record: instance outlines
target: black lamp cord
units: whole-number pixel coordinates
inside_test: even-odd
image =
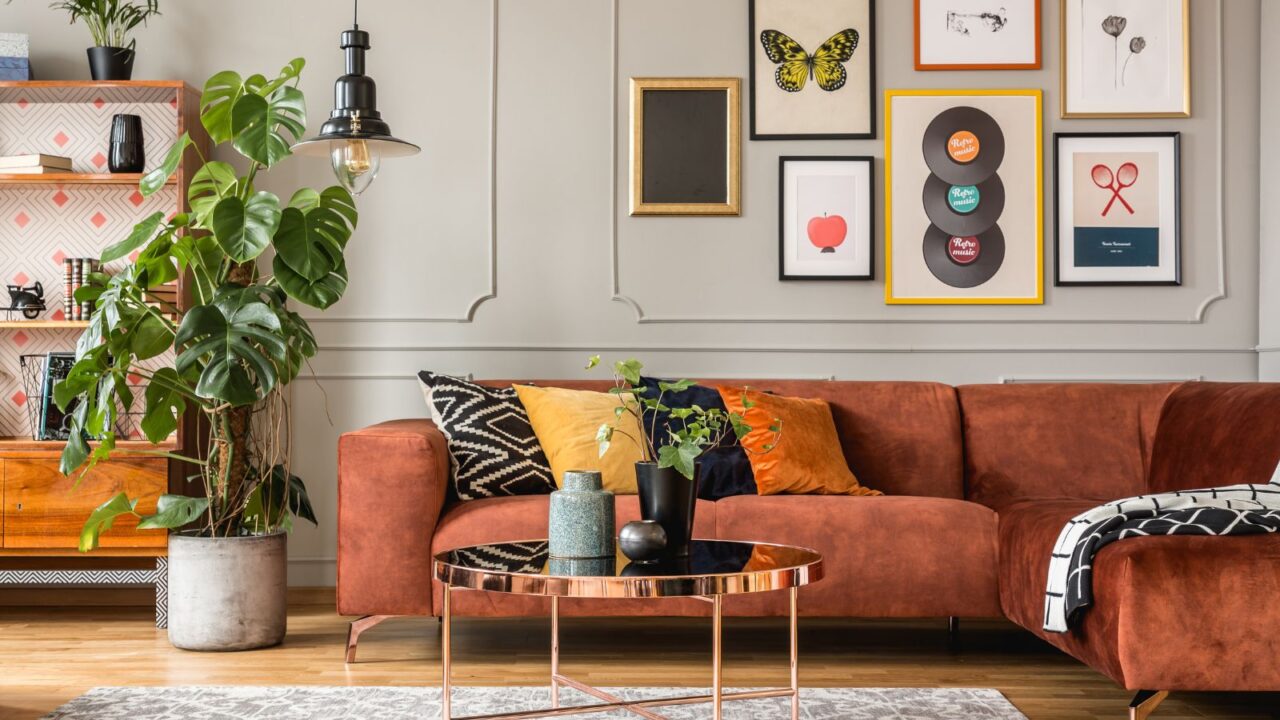
[[[354,0],[353,23],[353,27],[358,30],[358,4],[359,0]]]

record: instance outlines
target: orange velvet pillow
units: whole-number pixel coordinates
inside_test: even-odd
[[[760,495],[794,494],[839,495],[883,495],[880,491],[862,487],[845,461],[829,405],[824,400],[782,397],[742,388],[718,387],[719,391],[729,411],[743,416],[744,422],[753,429],[740,442],[747,451]],[[781,421],[781,438],[775,443],[774,433],[769,430],[775,418]],[[745,410],[743,399],[744,393],[753,406]],[[771,451],[765,452],[765,446],[771,443],[777,444]]]

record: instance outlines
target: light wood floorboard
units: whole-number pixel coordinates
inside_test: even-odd
[[[357,665],[346,666],[342,659],[347,620],[334,614],[331,591],[296,593],[290,612],[290,632],[284,646],[250,653],[200,654],[173,650],[153,627],[150,609],[128,604],[140,597],[121,590],[105,595],[114,607],[35,607],[16,605],[15,590],[2,590],[0,600],[0,719],[37,717],[94,686],[209,684],[290,685],[436,685],[439,681],[438,621],[422,618],[391,620],[364,635]],[[804,686],[853,686],[992,687],[1000,690],[1030,718],[1122,719],[1131,693],[1010,624],[997,621],[965,621],[959,651],[948,649],[945,621],[861,621],[801,619],[801,681]],[[565,619],[562,637],[563,671],[597,685],[689,686],[709,683],[709,623],[705,620],[633,620]],[[547,681],[548,623],[545,619],[462,620],[455,623],[455,682],[479,685],[538,685]],[[725,681],[734,686],[784,685],[786,681],[786,631],[782,620],[726,620]],[[1280,693],[1238,694],[1173,694],[1156,713],[1155,720],[1262,720],[1280,717]],[[85,602],[85,591],[63,591],[63,600]]]

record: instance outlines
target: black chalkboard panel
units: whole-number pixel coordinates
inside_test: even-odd
[[[649,89],[643,93],[643,162],[642,197],[644,203],[721,204],[729,202],[729,103],[727,90],[681,90]]]

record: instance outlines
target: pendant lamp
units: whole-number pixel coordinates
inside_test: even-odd
[[[420,152],[419,146],[395,137],[377,109],[375,81],[365,74],[365,52],[371,48],[369,33],[360,29],[358,23],[358,0],[356,0],[352,28],[341,33],[340,46],[345,54],[345,73],[335,81],[335,103],[329,119],[323,124],[319,135],[298,142],[292,149],[297,154],[315,156],[328,155],[339,183],[353,194],[358,195],[368,188],[378,173],[383,158],[409,156]]]

